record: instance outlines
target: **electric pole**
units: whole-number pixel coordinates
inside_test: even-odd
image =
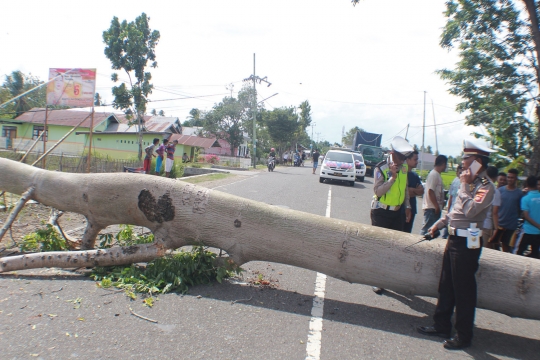
[[[312,157],[314,148],[315,146],[315,141],[313,135],[313,130],[315,125],[316,127],[316,123],[314,122],[312,122],[311,125],[312,129],[312,133],[311,140],[312,141],[311,152],[310,156]]]
[[[422,178],[423,170],[423,165],[425,150],[425,121],[426,101],[426,91],[424,91],[424,102],[423,121],[423,135],[422,139],[421,160],[421,164],[420,175]]]
[[[267,81],[267,77],[261,78],[256,76],[255,67],[255,52],[253,55],[253,73],[250,77],[243,80],[245,82],[249,81],[253,81],[253,89],[254,93],[253,110],[252,108],[253,116],[253,134],[252,138],[253,146],[253,167],[255,170],[256,166],[256,122],[257,106],[257,102],[256,83],[266,82],[268,87],[272,84]]]

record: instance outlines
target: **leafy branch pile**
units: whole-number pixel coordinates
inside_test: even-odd
[[[145,267],[132,266],[100,267],[95,268],[92,274],[93,279],[99,281],[99,285],[105,288],[114,287],[125,289],[128,296],[135,299],[135,293],[145,293],[150,295],[175,291],[184,293],[192,286],[210,283],[215,280],[221,283],[223,279],[241,272],[241,268],[230,262],[225,266],[215,266],[216,254],[202,246],[198,246],[189,251],[182,251],[156,259],[148,263]]]
[[[151,296],[143,301],[146,305],[151,307],[153,303],[152,295],[174,291],[185,293],[192,286],[203,284],[208,284],[215,280],[221,283],[223,279],[240,273],[242,269],[234,264],[231,260],[227,261],[225,266],[216,266],[217,255],[201,245],[194,247],[189,251],[181,251],[158,258],[141,267],[134,264],[129,266],[97,267],[93,270],[90,276],[103,288],[115,287],[125,290],[128,297],[136,299],[136,293],[143,293]],[[20,246],[21,251],[62,251],[67,250],[67,243],[62,237],[49,223],[45,228],[25,236]],[[140,235],[136,233],[131,225],[121,225],[121,229],[116,235],[110,234],[101,234],[99,248],[109,248],[113,246],[127,246],[154,242],[154,234]]]

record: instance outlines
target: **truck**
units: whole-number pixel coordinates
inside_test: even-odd
[[[385,156],[385,152],[381,145],[382,138],[382,134],[378,134],[361,131],[357,131],[354,137],[353,141],[354,149],[360,152],[363,156],[366,167],[366,176],[373,176],[374,167],[380,162],[384,160]]]

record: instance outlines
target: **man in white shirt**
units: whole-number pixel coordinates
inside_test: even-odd
[[[423,235],[427,234],[429,230],[441,216],[441,212],[445,202],[444,195],[444,188],[442,178],[440,174],[441,173],[446,170],[447,164],[447,157],[443,155],[440,155],[436,157],[434,169],[429,174],[426,181],[425,190],[423,198],[424,221],[423,226],[420,232]]]

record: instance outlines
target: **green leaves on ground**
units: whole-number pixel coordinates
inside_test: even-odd
[[[182,251],[153,260],[144,267],[140,267],[136,265],[109,267],[96,267],[91,276],[98,281],[100,286],[106,288],[113,286],[125,290],[129,297],[136,298],[135,293],[145,293],[150,295],[174,291],[185,292],[192,286],[203,284],[208,284],[215,280],[221,283],[223,279],[241,272],[241,268],[229,261],[226,266],[216,266],[216,254],[199,245],[190,251]]]

